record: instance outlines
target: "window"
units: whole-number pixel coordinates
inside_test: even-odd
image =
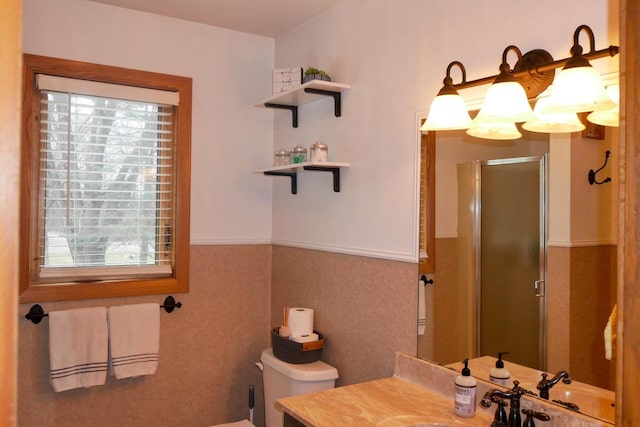
[[[426,134],[420,133],[421,146],[420,151],[420,186],[419,231],[419,274],[435,273],[435,133],[431,131]]]
[[[22,170],[23,190],[22,195],[21,302],[123,296],[187,291],[188,285],[191,79],[25,54],[23,157]]]

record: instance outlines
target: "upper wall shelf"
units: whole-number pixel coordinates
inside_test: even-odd
[[[291,194],[297,194],[297,175],[299,170],[312,171],[320,171],[331,172],[333,176],[333,192],[340,192],[340,168],[349,168],[351,164],[342,162],[305,162],[301,163],[291,164],[281,166],[277,166],[264,169],[257,170],[254,172],[274,176],[285,176],[291,179]]]
[[[286,92],[264,100],[255,106],[262,107],[282,109],[286,109],[292,111],[292,127],[298,128],[298,106],[314,102],[324,97],[331,96],[334,100],[334,114],[337,118],[341,116],[341,93],[351,88],[350,85],[319,80],[312,80]]]

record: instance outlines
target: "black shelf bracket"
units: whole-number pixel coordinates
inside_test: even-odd
[[[333,192],[340,192],[340,168],[336,167],[312,166],[304,166],[302,169],[312,171],[322,171],[331,172],[333,176]]]
[[[295,172],[270,171],[265,171],[263,175],[278,176],[286,176],[291,178],[291,194],[297,194],[297,173]]]
[[[333,97],[334,101],[334,113],[335,117],[341,117],[341,93],[339,92],[325,90],[312,88],[304,88],[305,93],[310,93],[324,96],[328,96]]]
[[[292,114],[292,124],[293,128],[297,128],[298,126],[298,107],[296,106],[272,103],[268,102],[264,104],[264,106],[269,108],[282,109],[290,110]]]

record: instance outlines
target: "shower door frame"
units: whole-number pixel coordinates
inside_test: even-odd
[[[534,289],[537,293],[539,304],[538,344],[540,367],[540,371],[546,371],[547,364],[546,295],[547,265],[548,215],[548,154],[541,156],[533,156],[487,160],[476,160],[472,162],[473,168],[472,173],[474,178],[473,195],[473,237],[475,273],[474,278],[474,287],[476,294],[475,320],[476,324],[476,354],[481,357],[482,336],[481,329],[481,285],[481,226],[482,210],[481,201],[482,167],[487,166],[533,162],[538,162],[540,166],[539,181],[540,195],[539,204],[540,208],[539,225],[540,232],[539,257],[539,280],[532,284]]]

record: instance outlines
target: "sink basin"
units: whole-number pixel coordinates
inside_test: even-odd
[[[409,424],[402,426],[405,427],[455,427],[449,424],[431,423],[418,423],[416,424]]]
[[[558,384],[550,390],[550,402],[556,400],[577,405],[581,413],[603,420],[614,423],[615,419],[615,393],[612,391],[601,389],[592,390],[592,388],[585,388],[578,384],[572,384],[568,385]],[[525,384],[520,386],[538,393],[535,384]]]
[[[423,415],[401,415],[387,418],[381,421],[377,425],[377,427],[397,426],[404,427],[457,427],[466,426],[467,424],[458,422],[457,420],[447,419],[438,416],[432,417],[427,417]]]
[[[599,395],[579,390],[561,389],[556,390],[552,389],[550,392],[550,401],[557,400],[572,403],[578,405],[579,411],[594,417],[613,422],[615,419],[615,400],[613,396],[609,396]]]

